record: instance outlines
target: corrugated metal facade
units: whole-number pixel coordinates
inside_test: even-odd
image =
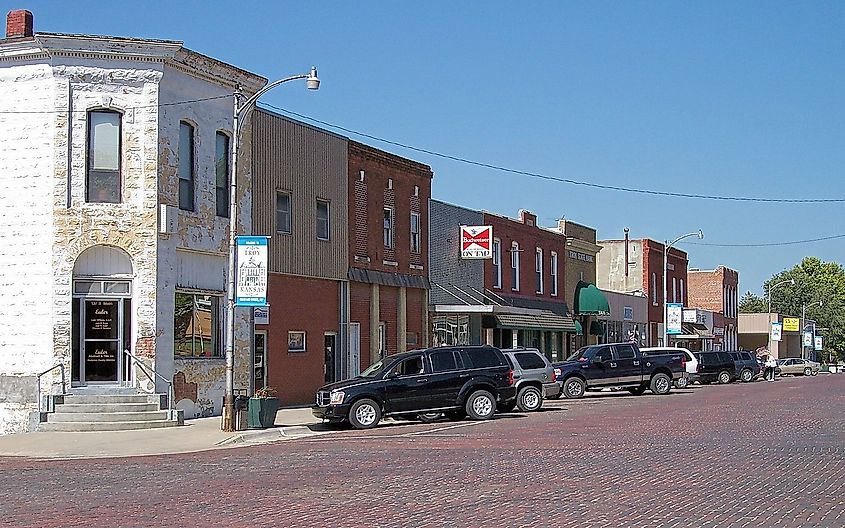
[[[347,157],[348,148],[347,139],[257,108],[252,117],[253,181],[253,234],[271,236],[269,248],[269,270],[273,272],[312,277],[346,280],[349,260]],[[276,195],[279,190],[291,195],[291,234],[276,233]],[[330,240],[317,240],[316,203],[318,199],[328,201],[330,214]]]

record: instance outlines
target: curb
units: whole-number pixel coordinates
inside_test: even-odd
[[[324,434],[328,432],[314,432],[307,426],[283,426],[275,428],[237,434],[216,443],[215,446],[225,446],[239,444],[254,444],[267,443],[288,438],[299,438]]]

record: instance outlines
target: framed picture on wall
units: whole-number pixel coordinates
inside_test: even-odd
[[[288,331],[288,352],[293,353],[298,353],[306,351],[306,331]]]

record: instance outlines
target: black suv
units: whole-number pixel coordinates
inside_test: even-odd
[[[318,418],[331,422],[349,421],[354,428],[365,429],[375,427],[383,416],[424,419],[443,413],[451,419],[460,419],[467,415],[472,419],[481,420],[492,418],[498,404],[509,404],[516,396],[512,370],[502,352],[497,348],[486,346],[442,347],[411,351],[386,357],[371,366],[355,378],[330,384],[319,389],[312,412]]]
[[[757,378],[761,373],[761,369],[755,357],[750,352],[740,351],[733,352],[729,352],[735,364],[735,377],[743,382],[750,382]]]
[[[695,355],[698,360],[698,366],[699,382],[703,384],[708,384],[712,382],[717,381],[722,384],[726,384],[732,382],[736,377],[736,366],[732,357],[728,352],[718,351],[711,351],[707,352],[696,352]]]

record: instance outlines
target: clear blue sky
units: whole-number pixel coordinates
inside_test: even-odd
[[[692,193],[747,196],[845,198],[845,2],[530,2],[249,2],[41,2],[0,0],[3,11],[24,7],[34,12],[36,31],[100,34],[183,40],[187,47],[273,79],[304,71],[317,64],[323,84],[316,94],[290,84],[267,94],[262,100],[321,120],[415,146],[516,169],[605,184]],[[600,238],[619,238],[628,226],[633,237],[670,238],[702,228],[708,243],[758,243],[797,240],[845,233],[844,205],[749,204],[646,196],[585,188],[506,174],[364,140],[376,146],[430,164],[435,172],[433,195],[438,199],[515,216],[519,207],[534,211],[547,226],[561,216],[596,227]],[[740,271],[741,289],[759,292],[763,280],[809,255],[845,262],[845,239],[803,245],[754,249],[685,245],[692,267],[710,268],[723,263]]]

